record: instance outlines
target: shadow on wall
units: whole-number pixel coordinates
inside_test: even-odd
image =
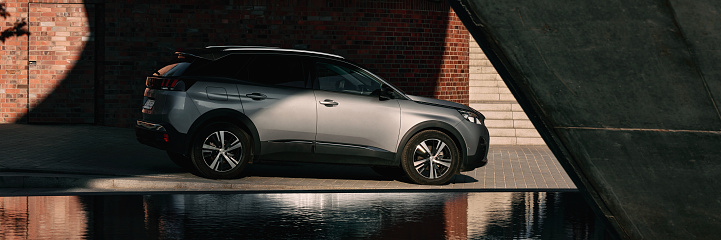
[[[201,2],[182,4],[149,4],[139,1],[105,1],[101,3],[67,4],[30,4],[30,16],[37,12],[38,22],[28,22],[31,32],[36,33],[29,39],[29,105],[28,122],[85,123],[129,127],[139,117],[145,78],[164,63],[172,60],[174,51],[178,49],[200,48],[210,45],[256,45],[303,49],[339,54],[368,68],[410,94],[440,98],[467,104],[468,84],[467,55],[468,43],[466,30],[446,3],[433,1],[370,1],[350,2],[320,1],[238,1],[234,4]],[[42,20],[45,15],[56,17]]]
[[[97,57],[100,43],[96,41],[98,13],[96,4],[63,4],[29,3],[30,31],[35,33],[28,41],[28,101],[29,109],[26,120],[30,123],[102,123],[102,93],[95,90],[103,90],[101,80],[103,76],[97,68],[102,65],[101,59]]]
[[[18,18],[15,22],[12,27],[3,30],[0,34],[0,41],[4,43],[7,39],[13,37],[17,37],[26,35],[29,36],[30,34],[27,27],[27,23],[25,19]],[[7,10],[5,3],[0,3],[0,17],[6,20],[12,16]]]

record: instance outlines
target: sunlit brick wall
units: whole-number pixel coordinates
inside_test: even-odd
[[[453,11],[449,11],[448,16],[448,25],[446,29],[445,44],[443,56],[443,61],[441,73],[436,90],[433,96],[440,99],[452,101],[468,105],[469,103],[469,37],[470,35],[463,24]]]
[[[94,17],[96,7],[92,4],[74,3],[33,3],[29,3],[29,29],[31,33],[29,40],[29,76],[28,80],[29,110],[28,121],[32,123],[93,123],[95,119],[95,103],[94,99],[95,69],[96,62],[94,58],[95,46],[92,36],[91,21]]]
[[[3,39],[0,43],[0,123],[10,123],[20,119],[27,113],[28,107],[28,73],[27,69],[28,53],[28,35],[12,36]],[[4,8],[3,16],[0,16],[0,31],[6,32],[11,31],[15,24],[21,22],[28,17],[28,5],[27,1],[18,1],[8,0],[0,2]]]

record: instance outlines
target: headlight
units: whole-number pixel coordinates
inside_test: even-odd
[[[483,126],[485,117],[482,114],[467,110],[464,110],[458,109],[458,111],[463,117],[465,119],[470,122],[475,123]]]

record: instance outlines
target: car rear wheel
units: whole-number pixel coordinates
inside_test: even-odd
[[[198,171],[198,174],[206,178],[221,179],[237,178],[241,176],[242,172],[247,166],[251,156],[250,136],[242,129],[235,125],[228,123],[215,123],[204,128],[198,133],[193,141],[191,159],[194,166]]]
[[[402,155],[401,165],[407,176],[415,183],[427,185],[439,185],[448,183],[453,176],[457,173],[460,165],[460,156],[459,151],[454,142],[449,136],[442,132],[435,130],[426,130],[417,134],[410,139],[404,148]]]

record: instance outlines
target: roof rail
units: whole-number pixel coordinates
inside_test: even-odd
[[[336,58],[345,59],[344,57],[337,55],[327,53],[312,51],[305,50],[289,49],[284,49],[272,47],[268,48],[262,47],[241,47],[237,48],[229,48],[222,50],[225,51],[242,51],[247,50],[251,51],[254,50],[258,50],[259,48],[263,48],[263,50],[277,51],[288,52],[306,53],[310,54],[323,55],[332,57]]]
[[[231,48],[277,48],[277,47],[259,46],[248,46],[234,45],[230,45],[228,46],[209,46],[205,47],[206,49],[215,48],[222,48],[226,49]]]

